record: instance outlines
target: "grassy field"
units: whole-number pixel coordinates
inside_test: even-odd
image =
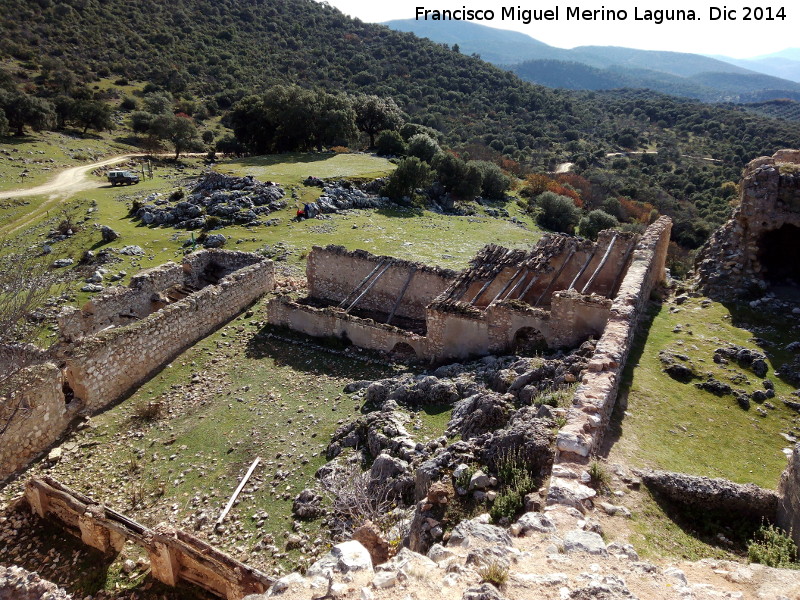
[[[789,342],[798,339],[798,331],[779,319],[770,320],[754,311],[733,310],[719,303],[693,297],[680,307],[674,304],[652,305],[647,334],[638,337],[625,374],[625,379],[614,417],[615,429],[610,437],[614,444],[608,460],[626,462],[633,466],[648,467],[729,479],[742,483],[755,483],[766,488],[775,488],[787,461],[783,450],[791,445],[780,433],[797,435],[798,415],[783,404],[780,398],[789,398],[794,388],[773,374],[790,357],[781,349]],[[719,397],[688,384],[678,382],[662,371],[659,353],[664,350],[688,356],[699,375],[713,374],[716,379],[749,392],[763,388],[761,381],[753,373],[734,364],[718,365],[712,360],[715,349],[730,343],[766,352],[770,369],[767,376],[775,385],[776,397],[770,401],[775,409],[766,408],[767,417],[760,416],[754,402],[749,410],[742,410],[732,396]]]
[[[97,161],[104,157],[138,151],[134,147],[113,140],[111,134],[81,136],[77,131],[72,135],[56,132],[29,132],[21,138],[12,137],[0,138],[0,191],[4,191],[44,184],[58,172],[66,168]],[[21,177],[23,170],[27,170],[26,178]],[[8,201],[0,201],[1,208]]]

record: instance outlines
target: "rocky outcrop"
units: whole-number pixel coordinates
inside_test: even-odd
[[[800,545],[800,444],[796,444],[790,457],[788,466],[781,478],[778,491],[779,498],[776,522],[783,529],[790,532],[796,544]]]
[[[7,567],[0,565],[0,599],[17,600],[70,600],[74,597],[54,584],[41,578],[37,573],[30,572],[20,567],[14,566]]]

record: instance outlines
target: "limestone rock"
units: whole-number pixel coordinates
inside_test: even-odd
[[[491,544],[510,547],[514,545],[508,533],[502,528],[482,522],[477,519],[473,519],[460,522],[452,531],[448,542],[448,546],[458,546],[466,548],[482,544]]]
[[[564,538],[564,549],[566,553],[579,552],[604,556],[608,555],[605,543],[600,535],[594,532],[578,530],[574,530],[567,533]]]

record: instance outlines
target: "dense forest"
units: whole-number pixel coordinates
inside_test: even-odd
[[[279,85],[296,85],[319,95],[345,92],[355,98],[362,93],[393,101],[403,113],[403,119],[429,128],[442,144],[466,160],[491,161],[517,177],[554,169],[558,163],[571,162],[576,175],[589,182],[596,206],[610,199],[644,203],[676,218],[675,239],[687,248],[696,248],[727,215],[742,166],[753,157],[800,145],[800,124],[755,115],[740,107],[711,105],[638,90],[603,92],[569,92],[526,83],[514,75],[452,48],[347,17],[334,8],[308,0],[177,0],[169,4],[154,0],[4,0],[0,57],[7,69],[0,86],[12,87],[53,104],[68,89],[84,90],[99,79],[145,82],[144,91],[152,97],[173,98],[172,113],[196,121],[220,115],[235,132],[232,116],[242,114],[243,104]],[[178,139],[186,122],[137,114],[144,100],[131,99],[122,106],[139,119],[132,127]],[[83,128],[93,126],[86,113],[97,113],[91,98],[81,91],[72,100],[63,115]],[[190,130],[184,145],[198,142]],[[287,149],[280,143],[259,148]]]

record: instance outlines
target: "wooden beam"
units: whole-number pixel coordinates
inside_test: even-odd
[[[236,499],[251,476],[256,467],[259,463],[261,459],[258,456],[253,462],[245,475],[241,481],[217,520],[215,523],[215,527],[221,523],[232,507]]]
[[[378,270],[384,263],[386,261],[382,260],[375,267],[347,296],[340,302],[339,307],[340,308],[344,307],[348,302],[350,297],[356,293]]]
[[[390,324],[394,316],[396,311],[399,307],[402,299],[416,271],[416,266],[413,266],[410,271],[408,276],[394,305],[386,321],[386,324]]]
[[[605,265],[616,242],[618,235],[615,233],[605,252],[599,264],[581,291],[582,295],[586,293],[588,289]]]
[[[361,293],[348,307],[345,311],[347,313],[367,294],[392,264],[390,261],[383,269],[380,273],[378,273],[365,289]]]
[[[533,306],[536,307],[555,284],[566,266],[576,251],[575,247],[573,246],[565,259],[558,270],[556,274],[542,293],[537,299]]]

